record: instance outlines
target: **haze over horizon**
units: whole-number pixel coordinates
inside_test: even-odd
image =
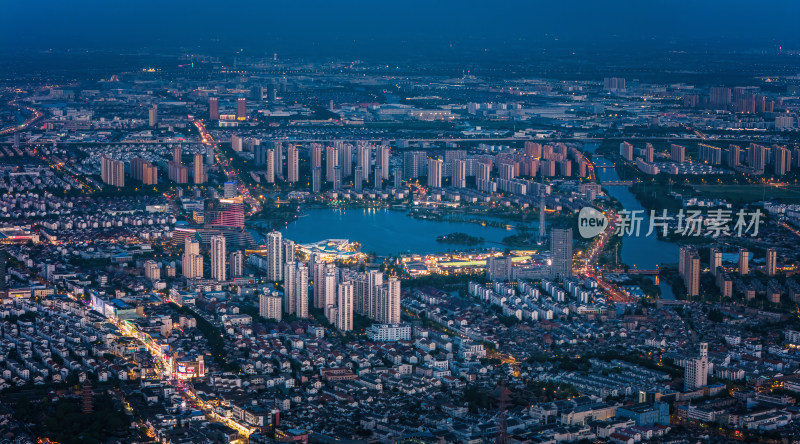
[[[375,54],[404,56],[476,51],[524,55],[527,50],[556,47],[579,51],[606,51],[634,48],[642,49],[703,50],[710,48],[741,51],[783,49],[798,49],[800,41],[794,22],[800,15],[800,2],[779,0],[757,5],[741,0],[726,2],[692,2],[681,0],[665,4],[637,1],[598,2],[578,1],[558,3],[534,1],[526,3],[442,2],[369,2],[357,1],[329,2],[316,0],[256,4],[249,2],[227,5],[221,2],[199,1],[102,3],[98,1],[60,2],[39,0],[9,4],[0,20],[0,50],[9,51],[79,48],[122,51],[147,49],[154,52],[190,48],[200,51],[227,51],[241,49],[254,55],[275,52],[289,56],[367,57]]]

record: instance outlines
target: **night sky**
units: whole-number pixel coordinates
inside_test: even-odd
[[[258,53],[277,52],[290,55],[424,54],[452,50],[505,52],[510,53],[552,46],[573,47],[577,50],[589,48],[644,48],[655,46],[688,49],[708,47],[742,50],[800,47],[797,21],[800,16],[800,2],[793,0],[761,1],[685,1],[480,1],[305,1],[151,1],[63,1],[28,0],[2,3],[0,18],[0,50],[28,50],[78,48],[126,50],[146,48],[155,51],[182,47],[209,50],[243,49]]]

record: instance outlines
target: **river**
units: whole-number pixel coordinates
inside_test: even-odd
[[[622,263],[626,264],[632,268],[643,269],[654,269],[663,264],[676,263],[678,259],[679,247],[675,243],[658,239],[655,233],[647,237],[650,221],[649,214],[626,186],[606,186],[605,188],[610,196],[619,201],[624,209],[629,211],[644,210],[644,219],[641,224],[642,229],[638,236],[632,235],[623,237],[622,245],[620,253]],[[613,163],[604,158],[595,156],[594,160],[600,181],[616,181],[620,179],[614,167]],[[674,299],[671,287],[661,281],[662,299]],[[583,148],[591,153],[597,147],[586,144]]]

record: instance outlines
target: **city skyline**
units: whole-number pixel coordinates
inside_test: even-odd
[[[0,435],[17,442],[409,443],[499,443],[790,442],[800,435],[800,49],[798,2],[619,2],[435,3],[327,2],[221,4],[203,1],[151,5],[41,2],[8,4],[0,20]]]

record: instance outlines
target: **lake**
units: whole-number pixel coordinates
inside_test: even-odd
[[[379,255],[387,255],[401,253],[433,253],[491,247],[502,248],[502,238],[515,234],[515,230],[484,226],[475,223],[428,221],[409,217],[405,211],[397,211],[382,209],[304,209],[302,217],[281,230],[284,237],[300,243],[314,242],[326,239],[347,239],[360,242],[362,252],[375,252]],[[455,232],[461,232],[486,239],[483,244],[471,246],[436,242],[436,237]]]

